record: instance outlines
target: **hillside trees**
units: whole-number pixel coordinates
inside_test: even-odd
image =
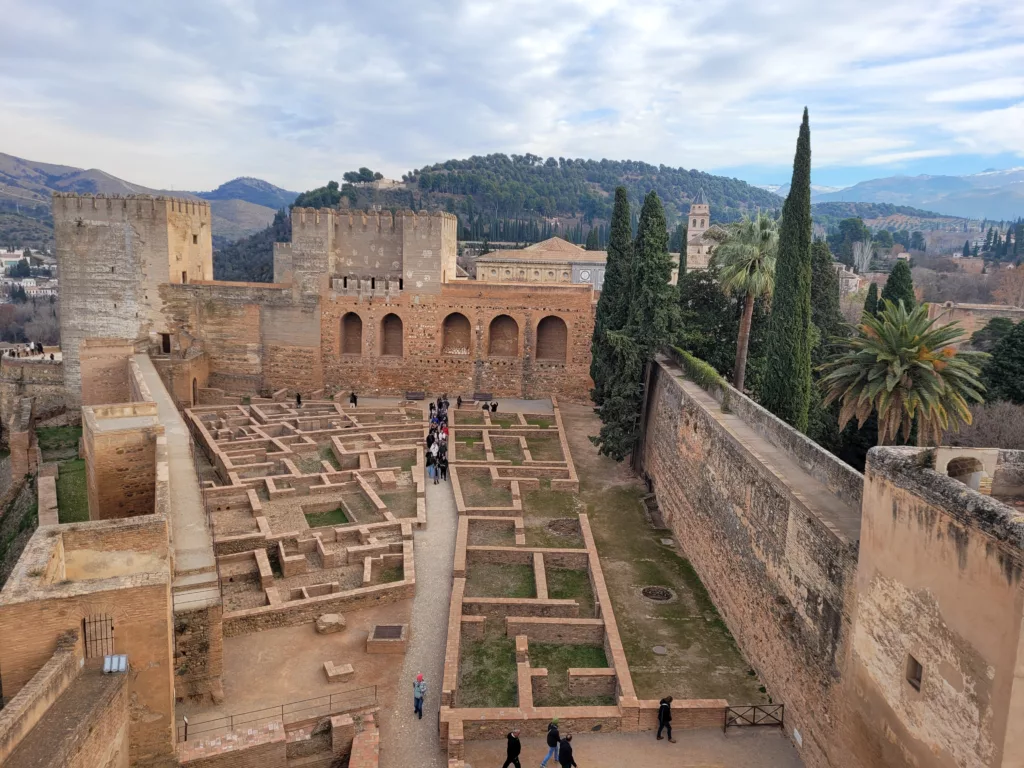
[[[1014,328],[1014,322],[1008,318],[1000,317],[994,317],[982,328],[974,332],[970,339],[971,347],[975,350],[988,353]]]
[[[806,430],[811,394],[810,326],[811,322],[811,235],[810,187],[811,151],[808,114],[805,108],[797,142],[790,191],[783,208],[779,238],[775,290],[768,332],[767,366],[761,394],[761,403],[776,415],[802,432]]]
[[[1006,400],[1020,405],[1024,403],[1024,322],[1019,323],[992,348],[991,356],[984,365],[982,371],[982,379],[987,390],[987,395],[990,400]]]
[[[668,284],[672,266],[668,251],[668,234],[663,207],[656,191],[646,196],[640,215],[631,264],[626,322],[621,331],[605,331],[611,350],[612,366],[606,371],[603,386],[602,427],[595,441],[602,453],[620,461],[633,451],[638,435],[640,414],[642,406],[644,369],[655,353],[668,339],[673,323],[672,287]]]
[[[260,282],[271,282],[273,278],[273,243],[278,242],[288,242],[291,238],[291,219],[285,211],[277,211],[271,225],[265,229],[215,250],[213,256],[214,279],[229,281]]]
[[[999,279],[999,285],[993,292],[994,297],[1000,302],[1011,306],[1024,307],[1024,268],[1006,269]]]

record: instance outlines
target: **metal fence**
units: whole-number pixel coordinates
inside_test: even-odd
[[[373,707],[377,706],[377,686],[369,686],[236,714],[206,718],[201,720],[182,718],[178,722],[176,737],[178,742],[235,730],[241,728],[249,728],[270,722],[279,721],[287,725],[299,722]]]
[[[723,730],[727,731],[729,727],[784,727],[784,704],[769,704],[767,705],[753,705],[730,707],[726,707]]]

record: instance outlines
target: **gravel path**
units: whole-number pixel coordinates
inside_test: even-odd
[[[414,533],[416,580],[416,592],[413,602],[411,622],[411,638],[404,660],[397,701],[394,706],[383,706],[380,715],[381,732],[380,768],[444,768],[448,764],[439,742],[437,714],[439,707],[447,630],[457,523],[457,515],[451,483],[434,484],[426,478],[427,527]],[[424,673],[428,686],[423,719],[419,720],[413,713],[412,684],[418,671]]]

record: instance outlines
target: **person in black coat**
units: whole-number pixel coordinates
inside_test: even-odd
[[[672,738],[672,728],[671,724],[672,716],[671,711],[672,695],[662,699],[659,704],[657,740],[662,740],[662,729],[667,729],[668,739],[670,743],[676,743],[676,740]]]
[[[567,734],[560,742],[558,756],[559,764],[564,768],[577,768],[573,755],[573,750],[571,744],[572,738],[571,734]]]
[[[508,733],[507,738],[507,756],[502,768],[509,768],[509,766],[515,766],[515,768],[521,768],[519,757],[521,750],[521,743],[519,738],[520,730],[517,728]]]
[[[549,759],[553,758],[557,763],[558,757],[558,750],[560,742],[560,736],[558,726],[558,719],[554,718],[550,724],[549,722],[546,738],[546,743],[548,747],[548,752],[541,763],[541,768],[546,768]]]

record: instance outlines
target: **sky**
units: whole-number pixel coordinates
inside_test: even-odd
[[[639,160],[724,174],[760,184],[788,182],[802,108],[810,108],[814,184],[836,186],[893,174],[962,174],[1024,165],[1024,3],[1019,0],[730,0],[726,2],[575,0],[389,0],[374,2],[291,0],[112,1],[0,0],[4,43],[0,50],[0,152],[47,162],[99,169],[152,188],[204,190],[237,176],[255,176],[294,191],[314,187],[362,165],[392,177],[442,160],[492,153]]]

